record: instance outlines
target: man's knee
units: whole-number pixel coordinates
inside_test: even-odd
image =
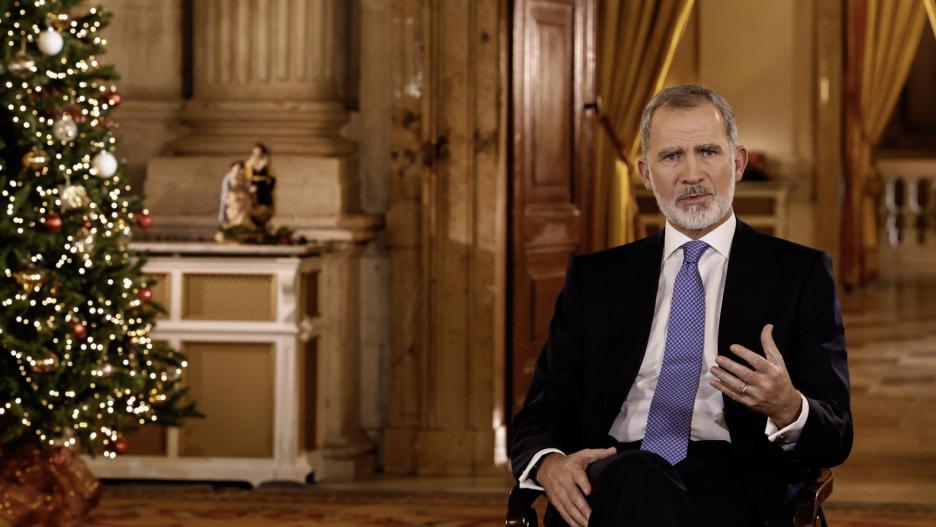
[[[587,471],[590,479],[594,485],[599,485],[601,481],[613,480],[619,483],[625,483],[629,481],[637,481],[644,485],[649,481],[667,481],[678,480],[678,475],[674,468],[664,459],[657,454],[641,450],[631,450],[621,452],[596,462],[589,466]]]
[[[594,525],[602,527],[624,525],[690,525],[692,506],[684,485],[677,471],[665,460],[657,454],[638,450],[628,450],[590,465],[588,473],[594,489],[589,498],[593,511]]]

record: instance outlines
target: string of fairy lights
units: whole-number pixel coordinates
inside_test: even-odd
[[[13,420],[24,436],[32,434],[36,443],[48,446],[80,447],[112,458],[128,449],[122,429],[132,420],[139,425],[156,421],[169,410],[170,395],[187,363],[174,351],[157,346],[149,336],[154,326],[153,292],[140,274],[140,264],[127,248],[134,224],[145,229],[153,222],[150,214],[136,203],[114,157],[116,124],[108,114],[122,102],[109,69],[96,59],[108,42],[99,35],[107,17],[95,7],[74,18],[55,0],[0,0],[0,34],[11,58],[0,66],[2,111],[3,154],[0,158],[0,235],[5,243],[26,253],[24,258],[7,258],[2,273],[10,287],[0,290],[0,305],[7,314],[0,328],[0,354],[7,354],[15,364],[21,390],[0,403],[0,419]]]

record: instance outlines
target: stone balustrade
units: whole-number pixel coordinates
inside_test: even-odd
[[[881,204],[881,215],[883,219],[884,234],[889,245],[894,247],[906,245],[930,245],[936,243],[936,184],[936,158],[910,158],[886,157],[878,160],[877,166],[884,183],[884,198]]]

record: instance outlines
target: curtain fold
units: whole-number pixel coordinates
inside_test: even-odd
[[[926,11],[931,9],[932,0],[847,0],[847,17],[845,91],[845,193],[842,214],[842,251],[841,260],[842,280],[846,287],[861,286],[877,276],[877,253],[878,243],[876,215],[876,203],[880,190],[873,163],[873,151],[892,113],[910,70],[926,20]]]
[[[936,0],[923,0],[924,6],[926,10],[930,25],[930,26],[935,36],[936,34]]]
[[[632,177],[637,166],[632,162],[639,148],[639,120],[644,105],[663,86],[676,49],[690,15],[694,0],[602,0],[598,41],[598,94],[603,104],[603,109],[627,152],[617,152],[606,132],[600,128],[596,133],[596,168],[593,188],[589,243],[591,251],[633,241],[637,236],[635,224],[637,209],[632,190]]]

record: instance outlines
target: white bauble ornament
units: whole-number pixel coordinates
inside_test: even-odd
[[[45,55],[52,56],[56,55],[62,50],[64,42],[62,35],[50,27],[49,29],[41,33],[38,39],[38,47]]]
[[[106,151],[103,151],[96,154],[92,160],[92,166],[95,171],[97,176],[103,178],[110,178],[115,174],[118,168],[118,163],[115,157],[110,153]]]
[[[54,123],[52,128],[53,136],[58,140],[67,142],[73,140],[77,137],[78,131],[77,125],[70,115],[64,113],[61,118]]]
[[[60,198],[62,203],[61,207],[63,212],[66,211],[86,207],[89,203],[89,198],[86,190],[83,186],[77,185],[70,185],[60,189]]]

